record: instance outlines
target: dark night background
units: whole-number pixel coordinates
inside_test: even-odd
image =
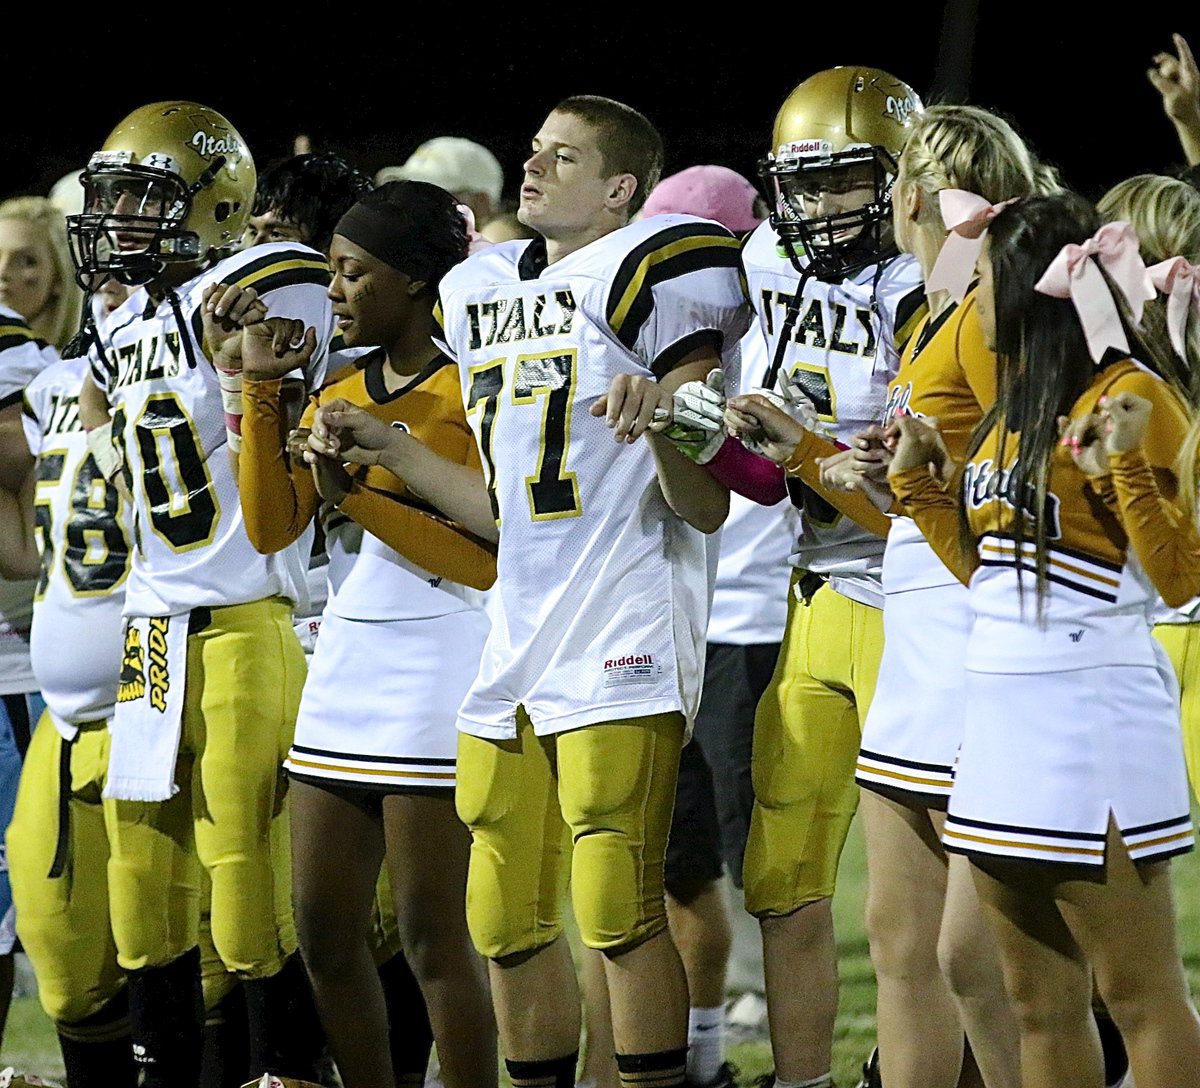
[[[1125,175],[1180,165],[1181,154],[1145,71],[1154,52],[1171,48],[1170,32],[1179,30],[1200,51],[1200,17],[1194,4],[1160,0],[1126,9],[1119,29],[1092,4],[987,0],[919,0],[879,4],[855,1],[783,6],[739,4],[689,9],[648,5],[616,11],[605,25],[590,25],[592,8],[451,8],[446,4],[381,10],[326,6],[320,14],[193,5],[189,19],[150,20],[140,14],[116,15],[110,28],[94,24],[119,8],[92,7],[90,20],[21,33],[19,48],[7,47],[3,69],[8,101],[0,194],[43,193],[67,170],[82,166],[123,114],[147,101],[192,97],[221,111],[239,128],[260,165],[289,153],[294,134],[307,133],[317,150],[336,150],[367,171],[402,161],[419,142],[438,134],[466,135],[492,147],[506,168],[506,195],[514,195],[527,142],[554,101],[573,93],[603,93],[637,106],[661,128],[667,147],[667,172],[703,161],[724,163],[749,175],[768,143],[774,113],[792,86],[814,71],[846,62],[886,68],[925,95],[968,80],[966,99],[1010,115],[1042,155],[1061,167],[1069,184],[1094,197]],[[64,36],[64,48],[48,50],[51,32]]]

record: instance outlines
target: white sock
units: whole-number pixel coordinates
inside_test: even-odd
[[[832,1072],[817,1077],[799,1082],[788,1082],[777,1078],[775,1081],[775,1088],[833,1088]]]
[[[724,1059],[724,1008],[719,1006],[714,1008],[693,1008],[689,1009],[688,1046],[686,1073],[688,1081],[696,1085],[710,1085],[717,1079]]]

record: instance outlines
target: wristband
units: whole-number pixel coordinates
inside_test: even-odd
[[[98,467],[106,481],[112,482],[120,471],[122,463],[121,455],[112,440],[112,425],[111,420],[86,431],[86,444]]]
[[[226,369],[218,366],[214,368],[217,374],[224,413],[229,448],[237,453],[242,447],[242,437],[241,428],[243,412],[242,399],[242,390],[243,380],[241,371]]]

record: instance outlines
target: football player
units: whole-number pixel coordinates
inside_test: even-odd
[[[0,571],[0,834],[7,827],[16,799],[22,754],[30,741],[31,730],[44,709],[31,666],[29,643],[35,583],[21,576],[19,555],[13,568]],[[22,394],[27,384],[58,357],[56,351],[40,340],[20,313],[0,302],[0,489],[15,494],[28,482],[27,467],[29,454],[22,427]],[[0,1032],[2,1036],[13,984],[13,950],[16,939],[15,921],[6,855],[0,849]]]
[[[437,315],[448,351],[458,361],[464,401],[480,450],[499,550],[494,623],[479,674],[459,713],[458,811],[473,833],[467,904],[472,938],[490,962],[494,1008],[513,1085],[573,1085],[580,1033],[579,993],[559,914],[568,868],[582,940],[606,954],[619,1073],[623,1083],[659,1088],[684,1080],[688,999],[684,973],[666,928],[662,869],[680,748],[697,699],[709,589],[702,532],[716,530],[727,512],[727,492],[658,436],[638,441],[677,383],[712,370],[748,325],[736,273],[736,241],[724,228],[686,216],[629,222],[661,171],[660,136],[641,114],[610,99],[582,96],[560,102],[537,132],[525,168],[520,217],[539,237],[496,245],[469,258],[443,279]],[[420,492],[448,510],[422,482]]]
[[[105,796],[110,812],[112,916],[120,963],[128,972],[135,1051],[150,1085],[195,1085],[200,1041],[196,855],[212,879],[212,940],[226,967],[243,977],[250,1023],[252,1072],[307,1073],[320,1040],[296,946],[285,873],[272,872],[269,826],[283,803],[281,763],[290,742],[305,663],[291,624],[292,605],[305,592],[303,544],[267,558],[256,553],[244,530],[228,447],[238,443],[236,412],[226,411],[218,365],[228,357],[221,302],[222,289],[254,287],[263,312],[303,319],[315,348],[307,380],[316,384],[332,332],[324,257],[298,244],[277,243],[229,256],[242,234],[255,194],[254,164],[239,134],[222,115],[193,102],[165,102],[137,109],[118,126],[84,172],[85,211],[68,219],[78,273],[90,285],[109,275],[139,289],[98,328],[89,329],[91,370],[80,397],[86,426],[108,427],[132,495],[135,547],[125,604],[126,636]],[[194,908],[179,927],[143,908],[170,881]],[[203,303],[218,298],[210,315]]]
[[[106,868],[109,850],[101,800],[109,741],[107,723],[116,702],[122,641],[122,601],[129,570],[129,544],[117,488],[105,479],[88,445],[78,410],[78,392],[88,365],[77,358],[52,363],[28,385],[24,396],[25,428],[32,456],[26,455],[27,484],[16,494],[0,492],[4,548],[34,560],[34,524],[42,557],[31,634],[31,661],[47,704],[31,740],[7,842],[22,944],[34,967],[40,1002],[55,1025],[70,1088],[133,1087],[137,1076],[129,1030],[128,996],[112,936]],[[174,901],[167,886],[152,907],[179,926],[187,914],[186,896]]]
[[[749,237],[742,250],[746,282],[772,361],[760,384],[771,388],[782,373],[793,410],[805,420],[807,438],[786,462],[793,499],[800,511],[787,629],[775,673],[756,713],[753,765],[755,803],[744,866],[747,908],[760,919],[776,1081],[787,1088],[824,1088],[831,1083],[831,1049],[837,998],[837,964],[831,906],[839,857],[859,798],[853,772],[861,730],[874,690],[883,641],[880,573],[887,519],[860,494],[855,507],[817,488],[816,459],[845,447],[863,427],[880,419],[899,350],[924,304],[917,262],[898,253],[890,232],[890,197],[898,158],[921,100],[908,85],[877,69],[845,67],[820,72],[801,83],[784,102],[775,121],[772,149],[760,168],[771,195],[772,216]],[[728,440],[708,460],[709,469],[735,487],[741,474],[760,471]]]

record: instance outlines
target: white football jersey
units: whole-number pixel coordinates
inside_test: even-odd
[[[889,383],[900,366],[896,338],[925,303],[920,269],[914,257],[902,256],[870,266],[844,282],[830,284],[811,277],[804,285],[802,302],[781,364],[815,404],[824,437],[845,447],[864,427],[881,421]],[[881,575],[884,541],[857,525],[797,479],[788,484],[800,513],[800,528],[791,559],[795,566],[827,577],[832,588],[861,603],[882,606]],[[748,293],[773,361],[788,311],[801,277],[780,247],[770,223],[765,221],[745,241],[742,258]]]
[[[197,607],[231,605],[279,595],[303,603],[312,530],[280,552],[266,557],[256,552],[246,533],[227,442],[222,400],[214,368],[203,353],[200,309],[204,289],[216,281],[254,288],[267,306],[269,315],[299,319],[317,331],[317,347],[305,378],[310,389],[320,385],[334,324],[326,289],[329,273],[324,256],[291,242],[254,247],[221,262],[178,289],[176,306],[169,296],[156,304],[141,287],[99,327],[105,357],[92,352],[92,375],[107,394],[113,413],[113,437],[123,455],[133,497],[135,550],[125,607],[126,615],[151,616],[178,614]]]
[[[30,650],[35,676],[56,727],[70,740],[78,723],[110,718],[115,704],[123,644],[122,606],[130,561],[130,543],[124,527],[125,515],[117,489],[105,480],[87,446],[78,411],[79,389],[89,367],[84,358],[59,361],[44,370],[25,390],[25,435],[37,460],[36,531],[44,569],[36,587]]]
[[[710,590],[704,538],[670,510],[660,491],[649,443],[617,444],[609,427],[588,411],[618,374],[652,376],[706,343],[732,355],[750,320],[739,286],[736,240],[722,226],[685,215],[642,220],[607,235],[547,266],[543,240],[510,242],[490,247],[453,269],[442,282],[439,313],[448,352],[459,364],[464,403],[478,442],[500,532],[494,623],[477,679],[460,712],[459,728],[479,736],[512,737],[517,705],[523,705],[540,735],[609,720],[681,710],[690,717],[697,701]]]
[[[732,492],[729,515],[721,531],[715,589],[707,638],[710,643],[745,645],[781,643],[786,626],[790,570],[789,555],[797,530],[797,510],[785,500],[767,507]],[[741,387],[727,386],[727,393],[752,391],[761,380],[769,362],[764,338],[755,326],[740,340]]]
[[[32,605],[35,583],[31,581],[12,582],[0,580],[0,694],[25,693],[36,689],[29,653],[29,635],[32,618]],[[23,390],[45,367],[58,359],[57,352],[38,338],[24,319],[14,310],[0,303],[0,410],[20,405]]]

